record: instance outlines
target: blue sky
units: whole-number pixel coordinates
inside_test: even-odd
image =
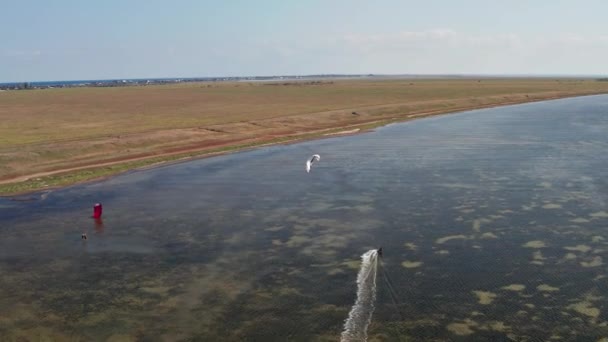
[[[0,0],[0,82],[86,79],[267,75],[335,73],[434,74],[458,73],[493,74],[608,74],[608,1],[602,0],[500,0],[420,1],[394,0],[310,0],[306,1],[276,0],[239,1],[171,0],[106,0],[102,1],[58,0]]]

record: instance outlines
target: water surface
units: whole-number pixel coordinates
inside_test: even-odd
[[[131,173],[100,182],[34,195],[31,200],[0,199],[0,341],[68,340],[73,341],[337,341],[355,296],[359,256],[371,248],[384,246],[384,259],[378,270],[377,304],[369,331],[370,340],[461,341],[558,339],[595,341],[608,336],[608,230],[608,96],[593,96],[465,112],[391,125],[367,134],[266,148]],[[304,172],[304,161],[315,152],[322,156],[309,175]],[[94,202],[104,203],[103,222],[90,219]],[[398,298],[389,296],[387,281],[392,283]]]

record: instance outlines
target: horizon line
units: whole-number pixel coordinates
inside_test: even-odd
[[[306,78],[319,77],[329,78],[334,77],[434,77],[432,78],[443,77],[449,78],[454,77],[490,77],[494,78],[498,77],[513,78],[518,77],[541,78],[553,77],[574,78],[587,78],[608,77],[608,74],[574,74],[568,73],[564,74],[554,73],[556,74],[514,73],[503,74],[497,73],[394,73],[316,73],[314,74],[286,74],[268,75],[214,76],[163,77],[147,77],[115,78],[101,78],[97,79],[93,78],[83,79],[44,80],[26,81],[12,81],[0,82],[0,84],[44,83],[61,82],[90,82],[94,81],[103,82],[122,80],[182,80],[205,79],[232,79],[255,78],[285,78],[308,77]]]

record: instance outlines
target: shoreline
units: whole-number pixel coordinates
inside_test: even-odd
[[[306,131],[294,134],[279,134],[271,138],[247,138],[200,148],[178,148],[175,152],[155,153],[139,157],[125,158],[114,161],[94,163],[87,165],[77,166],[5,179],[0,180],[0,198],[12,198],[44,191],[43,196],[51,191],[71,186],[96,182],[129,172],[141,171],[195,160],[251,150],[268,146],[293,144],[306,141],[362,134],[369,132],[376,128],[396,123],[434,116],[452,114],[475,110],[538,102],[548,101],[560,99],[608,94],[607,92],[586,93],[562,94],[540,98],[525,98],[494,103],[477,105],[466,105],[460,108],[454,108],[423,111],[415,113],[375,119],[353,124]]]

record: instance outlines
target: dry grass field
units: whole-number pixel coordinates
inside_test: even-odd
[[[128,169],[181,158],[269,143],[316,137],[333,132],[367,127],[424,116],[470,109],[580,95],[608,93],[608,83],[589,79],[453,79],[325,80],[316,82],[194,83],[154,86],[103,88],[72,88],[0,92],[0,195],[67,184],[117,173]]]

